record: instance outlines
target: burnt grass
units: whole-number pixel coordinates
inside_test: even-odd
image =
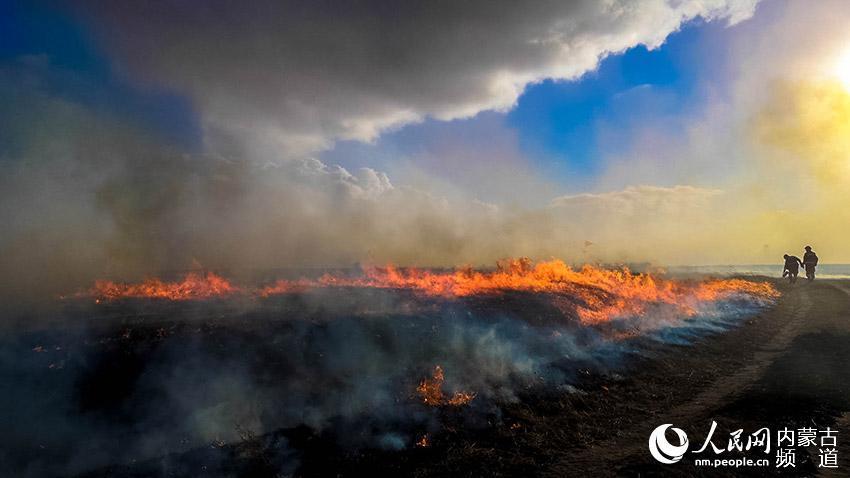
[[[760,344],[766,344],[786,326],[801,296],[807,293],[815,304],[804,329],[764,367],[765,371],[720,401],[698,404],[681,425],[700,445],[712,419],[718,421],[720,438],[739,427],[751,432],[761,427],[844,427],[839,417],[850,408],[850,353],[846,295],[827,282],[786,289],[776,307],[743,320],[731,331],[699,338],[688,345],[673,345],[642,336],[628,339],[629,357],[610,369],[573,360],[562,365],[573,374],[568,386],[555,387],[541,382],[527,382],[511,401],[486,403],[479,396],[469,406],[433,408],[440,424],[437,428],[416,423],[398,423],[411,436],[427,436],[428,446],[386,450],[360,444],[350,437],[374,432],[374,424],[366,416],[360,421],[342,420],[318,430],[302,425],[257,435],[235,422],[238,441],[216,442],[189,450],[127,463],[116,463],[76,475],[81,477],[214,476],[545,476],[610,475],[637,476],[754,475],[777,470],[699,469],[684,461],[671,468],[655,464],[645,447],[651,429],[664,422],[667,413],[699,395],[758,359]],[[269,321],[266,312],[228,303],[193,307],[185,304],[100,304],[97,317],[86,321],[78,342],[65,347],[84,351],[85,363],[75,381],[72,408],[81,413],[95,413],[111,421],[133,425],[135,401],[133,391],[149,356],[161,342],[187,337],[220,347],[249,347],[266,375],[287,376],[286,363],[276,362],[272,349],[265,353],[262,337],[293,325],[288,320]],[[525,293],[469,300],[462,305],[479,313],[518,313],[535,326],[564,320],[563,309],[552,307],[551,302]],[[273,303],[275,311],[297,311],[303,319],[320,325],[354,309],[361,315],[382,315],[381,299],[364,308],[362,299],[352,303],[303,303],[291,298]],[[40,454],[63,452],[35,449],[2,456],[7,469],[23,469]],[[806,476],[817,473],[816,455],[800,453],[797,468],[784,474]],[[44,328],[23,333],[28,344],[49,342]],[[179,311],[182,320],[168,319]],[[430,305],[418,304],[420,313]],[[626,450],[612,455],[610,449]]]

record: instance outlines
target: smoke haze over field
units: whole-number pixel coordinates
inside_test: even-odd
[[[445,2],[418,6],[368,1],[342,7],[324,2],[82,2],[3,7],[16,28],[8,28],[0,62],[0,176],[0,296],[6,302],[67,292],[104,276],[132,279],[157,272],[197,266],[232,269],[341,266],[363,263],[442,266],[491,264],[500,257],[562,258],[569,261],[649,261],[662,264],[771,262],[811,241],[831,262],[850,261],[840,247],[849,232],[846,210],[848,91],[828,75],[830,63],[844,46],[843,28],[850,15],[844,3],[754,2],[644,2],[540,2],[531,7],[510,2]],[[663,52],[668,37],[683,28],[708,28],[727,39],[721,56],[694,59],[717,67],[719,76],[698,86],[712,93],[673,117],[636,117],[621,138],[599,120],[599,129],[621,148],[599,151],[587,173],[563,178],[554,173],[502,118],[523,103],[524,93],[540,86],[607,80],[596,71],[602,61],[640,45]],[[615,93],[617,101],[658,92],[649,84]],[[441,123],[475,133],[475,142],[440,132]],[[352,144],[363,144],[359,158],[345,156]],[[564,154],[553,163],[569,163],[579,156]],[[790,38],[811,38],[804,48]]]
[[[343,450],[370,448],[397,450],[409,448],[425,433],[438,433],[444,413],[463,413],[465,426],[481,430],[502,420],[500,408],[532,389],[555,386],[569,391],[582,374],[625,370],[637,354],[650,353],[654,344],[686,345],[698,338],[725,331],[773,303],[776,290],[761,283],[761,294],[728,288],[723,295],[704,300],[685,290],[680,303],[646,302],[643,314],[618,314],[609,321],[591,325],[579,323],[570,301],[582,300],[571,295],[523,292],[450,299],[419,296],[400,289],[350,288],[343,291],[322,288],[252,301],[226,300],[172,301],[139,297],[96,304],[88,299],[66,301],[57,326],[0,336],[0,381],[10,385],[0,397],[0,420],[9,427],[0,439],[0,460],[14,476],[71,476],[90,471],[121,477],[123,466],[153,466],[157,475],[181,474],[180,468],[169,469],[169,455],[201,451],[182,475],[193,475],[198,468],[215,476],[221,475],[214,450],[238,442],[244,430],[258,437],[307,426],[317,441],[328,437]],[[462,408],[425,403],[416,386],[431,376],[437,364],[445,370],[443,392],[469,391],[475,398]],[[284,455],[283,463],[275,463],[279,470],[291,474],[309,443],[291,444],[284,439],[269,443],[273,455]],[[683,315],[681,304],[693,305],[693,315]],[[642,282],[651,290],[657,283]]]

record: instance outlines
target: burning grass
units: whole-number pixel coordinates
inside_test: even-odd
[[[113,300],[125,298],[148,298],[176,300],[205,299],[228,296],[238,293],[242,290],[224,278],[211,272],[204,274],[189,272],[180,282],[165,282],[157,278],[149,279],[137,284],[128,284],[102,280],[96,282],[89,294],[101,300]]]
[[[511,440],[532,428],[521,416],[492,421],[515,403],[547,407],[552,396],[600,388],[590,378],[614,372],[628,374],[637,357],[660,350],[658,344],[688,345],[709,334],[724,332],[771,305],[778,294],[770,284],[744,280],[678,280],[659,275],[587,266],[574,270],[558,260],[538,263],[522,259],[499,262],[497,269],[440,271],[385,267],[268,283],[266,287],[252,287],[212,273],[191,273],[177,280],[152,279],[134,284],[101,281],[66,305],[59,323],[71,325],[73,336],[59,329],[0,346],[5,356],[27,356],[24,370],[15,363],[5,369],[10,382],[22,384],[27,396],[51,396],[20,421],[50,423],[49,432],[32,434],[23,426],[19,443],[46,443],[57,456],[42,460],[46,475],[65,475],[61,459],[68,448],[68,461],[94,448],[107,451],[84,466],[89,468],[143,456],[151,458],[187,448],[183,441],[204,449],[224,450],[245,434],[232,432],[233,423],[245,424],[257,443],[278,450],[280,457],[303,456],[307,467],[326,463],[328,451],[375,448],[382,457],[406,449],[425,455],[454,446],[446,437],[473,436],[484,425],[501,427]],[[79,416],[110,424],[108,429],[86,428],[66,412],[68,403],[79,404]],[[98,327],[77,328],[77,321],[90,321]],[[271,441],[280,430],[289,441]],[[137,407],[155,401],[157,407]]]
[[[500,260],[495,270],[485,272],[463,267],[446,273],[412,268],[403,269],[392,266],[370,268],[357,276],[326,274],[316,279],[279,280],[270,285],[258,288],[242,288],[215,274],[188,273],[182,281],[168,282],[157,279],[150,279],[138,284],[127,284],[99,280],[87,294],[97,300],[113,300],[125,298],[149,298],[173,300],[192,300],[224,297],[240,294],[263,298],[277,295],[300,293],[313,289],[351,287],[356,288],[409,290],[424,296],[450,298],[501,294],[510,291],[545,293],[567,298],[568,305],[583,323],[590,324],[605,322],[621,317],[642,315],[653,305],[664,304],[674,307],[684,316],[694,316],[701,303],[723,300],[736,296],[744,296],[758,300],[772,300],[780,294],[770,284],[738,279],[698,281],[683,281],[668,279],[649,273],[632,273],[628,268],[608,269],[588,265],[576,270],[559,260],[534,263],[526,258]]]
[[[433,376],[422,380],[417,388],[417,391],[425,404],[432,406],[440,406],[444,405],[453,406],[459,406],[466,405],[475,398],[476,394],[472,392],[459,391],[450,396],[446,396],[443,392],[444,374],[442,367],[438,365],[434,369]]]

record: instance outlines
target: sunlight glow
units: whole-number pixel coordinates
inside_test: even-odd
[[[833,72],[837,78],[843,85],[845,89],[850,90],[850,49],[841,55],[835,65]]]

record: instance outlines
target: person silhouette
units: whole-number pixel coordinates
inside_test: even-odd
[[[793,284],[796,282],[799,271],[800,264],[802,266],[802,261],[798,257],[785,254],[784,253],[783,257],[785,261],[782,277],[789,277],[789,282]]]
[[[815,270],[818,263],[818,257],[811,247],[807,245],[805,248],[805,252],[803,256],[802,264],[806,272],[806,276],[808,281],[813,281],[815,277]]]

